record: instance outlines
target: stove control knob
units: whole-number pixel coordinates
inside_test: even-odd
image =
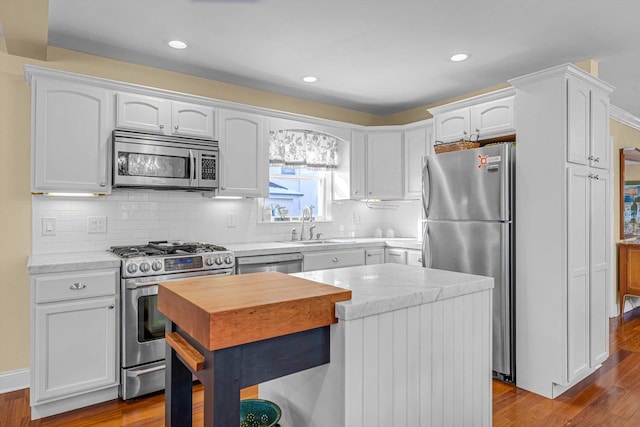
[[[216,258],[215,263],[218,265],[222,265],[223,263],[223,259],[221,257],[217,257],[219,258]]]
[[[144,273],[148,272],[149,271],[151,267],[147,262],[143,262],[139,267],[141,272]]]
[[[224,262],[228,264],[232,264],[233,262],[233,258],[229,255],[225,257]]]
[[[205,262],[207,266],[212,266],[214,262],[213,258],[209,257],[207,258],[206,258]]]
[[[132,263],[127,265],[127,272],[131,274],[133,274],[137,272],[138,270],[138,268],[136,264],[135,264]]]
[[[162,263],[159,261],[154,261],[152,265],[152,269],[155,271],[158,271],[162,269]]]

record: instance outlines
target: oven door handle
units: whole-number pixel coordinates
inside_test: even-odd
[[[152,368],[136,370],[134,371],[127,371],[126,375],[128,376],[126,377],[138,377],[147,374],[163,370],[167,367],[163,364]]]

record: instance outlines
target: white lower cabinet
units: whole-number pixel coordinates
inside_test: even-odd
[[[305,253],[303,257],[303,271],[308,271],[365,265],[365,251],[362,249],[347,249],[343,250],[334,250],[309,253]]]
[[[365,250],[365,264],[367,265],[380,264],[384,263],[384,248],[372,248]]]
[[[397,263],[407,265],[419,266],[423,266],[422,259],[422,252],[418,250],[407,249],[397,248],[385,248],[385,263]]]
[[[43,417],[97,403],[117,397],[119,356],[118,335],[118,269],[106,269],[91,271],[81,271],[32,275],[31,280],[32,309],[31,322],[31,393],[32,419]]]

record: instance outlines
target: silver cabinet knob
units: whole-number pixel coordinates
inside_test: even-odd
[[[174,127],[175,130],[178,130],[179,128],[178,124],[177,126],[176,124]]]
[[[113,305],[109,305],[108,308],[110,309],[114,309],[115,307],[115,305],[111,304]]]
[[[101,182],[98,184],[102,187],[106,187],[106,183],[105,182]]]
[[[74,282],[70,287],[71,290],[78,290],[86,288],[86,285],[81,282]]]
[[[338,262],[339,260],[339,258],[337,257],[333,257],[332,260],[332,262]]]
[[[159,126],[160,129],[164,129],[164,125],[162,124],[160,125]]]

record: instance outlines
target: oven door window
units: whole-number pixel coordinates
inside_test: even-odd
[[[138,342],[144,342],[153,341],[159,339],[164,338],[165,334],[165,324],[166,318],[162,313],[157,310],[157,294],[154,295],[142,296],[138,298]]]

